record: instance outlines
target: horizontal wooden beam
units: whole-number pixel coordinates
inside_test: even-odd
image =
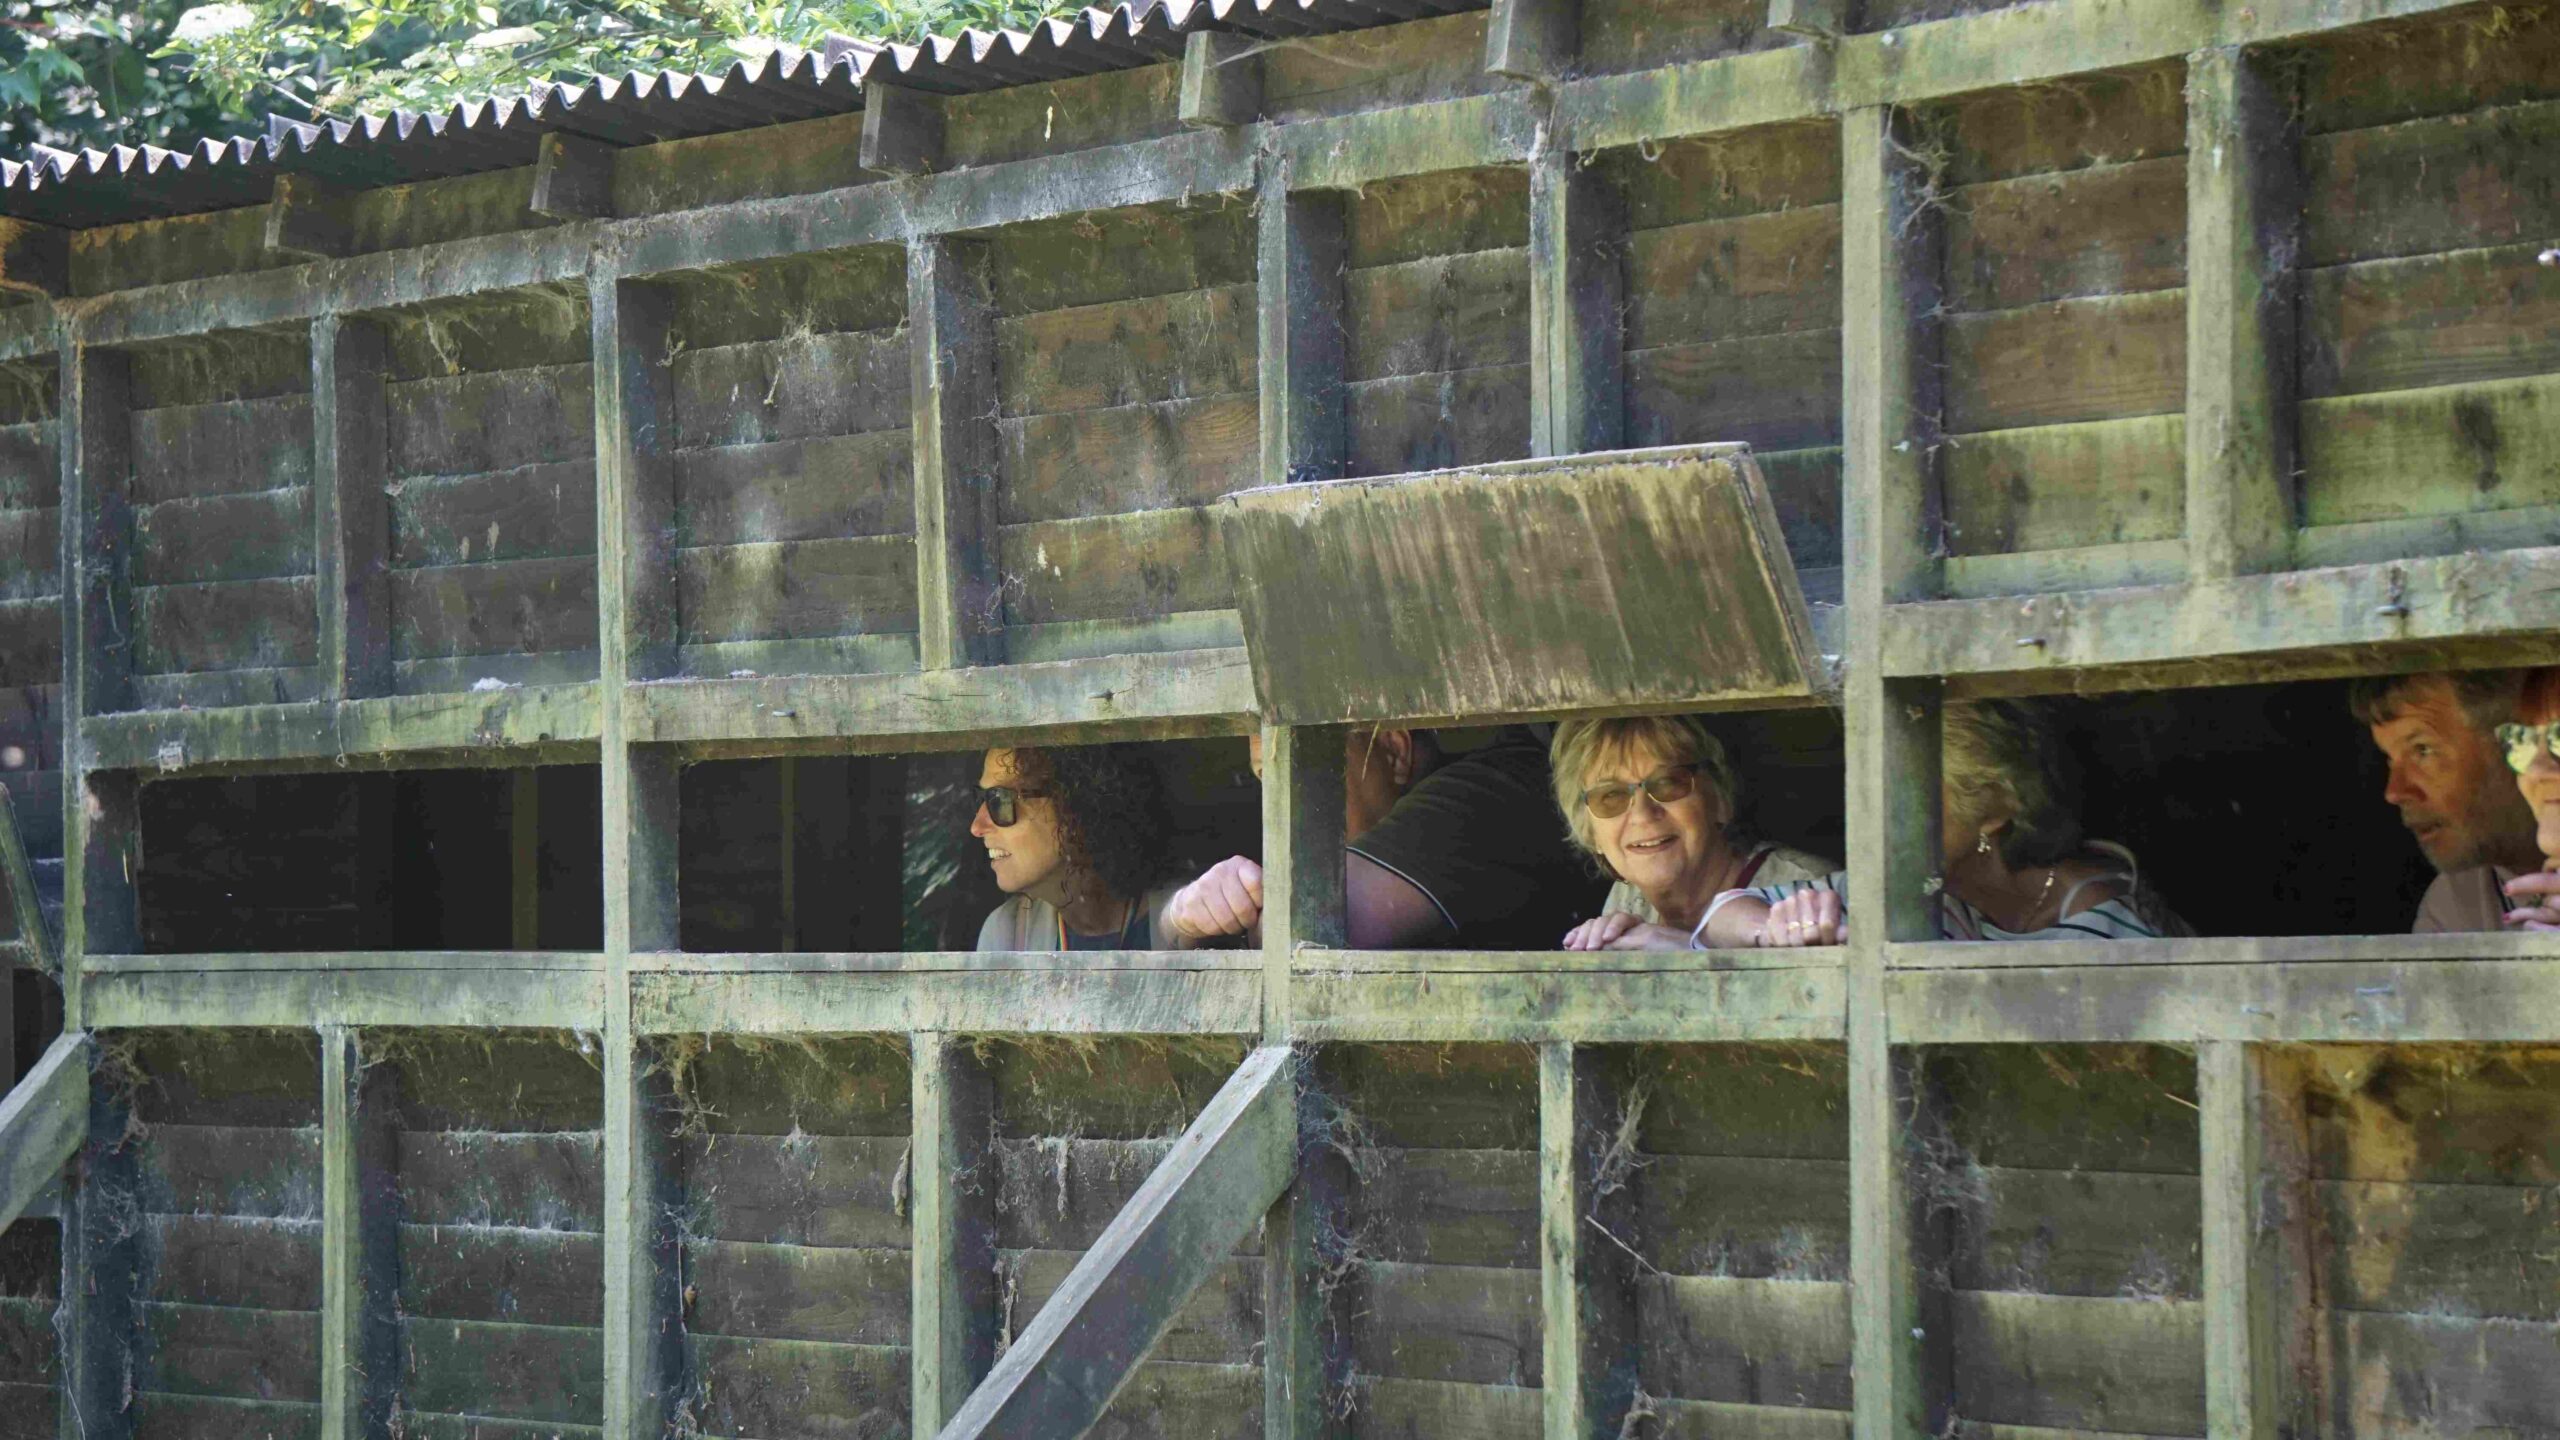
[[[1256,708],[1245,651],[1239,648],[914,673],[663,682],[634,687],[633,740],[648,743],[762,746],[821,739],[837,750],[963,748],[997,738],[1067,744],[1083,738],[1129,739],[1250,732]]]
[[[61,321],[57,309],[47,305],[0,306],[0,363],[51,355],[59,349]]]
[[[1445,969],[1439,952],[1300,952],[1290,977],[1290,1034],[1308,1040],[1449,1042],[1470,1041],[1629,1043],[1641,1041],[1729,1042],[1842,1039],[1846,1032],[1847,980],[1838,952],[1800,951],[1789,968],[1717,968],[1672,962],[1715,961],[1712,955],[1601,955],[1525,952],[1511,956],[1454,954]]]
[[[473,764],[508,764],[490,751],[594,744],[599,736],[595,688],[584,683],[468,692],[206,710],[132,712],[90,718],[81,729],[94,768],[172,771],[313,762],[363,755],[464,752]]]
[[[70,293],[68,231],[20,219],[0,217],[0,293],[12,293],[47,300],[64,297]]]
[[[31,1072],[0,1100],[0,1230],[4,1230],[36,1200],[50,1192],[61,1169],[79,1149],[88,1133],[91,1070],[94,1046],[86,1032],[71,1032],[58,1036]]]
[[[1287,1189],[1298,1168],[1297,1068],[1288,1046],[1266,1046],[1253,1052],[1192,1123],[940,1433],[943,1440],[983,1440],[1084,1435],[1196,1290]]]
[[[1057,967],[1048,969],[895,971],[819,968],[791,971],[639,972],[632,975],[632,1025],[641,1034],[777,1034],[913,1032],[1091,1034],[1248,1034],[1261,1029],[1261,974],[1251,969]]]
[[[1421,173],[1526,163],[1538,144],[1539,112],[1515,95],[1493,94],[1263,127],[1271,144],[1287,157],[1291,187],[1297,189],[1354,189],[1379,180]]]
[[[2345,962],[2394,963],[2556,959],[2560,952],[2546,936],[2521,933],[2446,933],[2355,936],[2212,937],[2151,940],[2093,940],[2041,942],[2031,947],[1970,942],[1929,942],[1892,945],[1888,950],[1887,967],[1897,970],[1942,970],[2100,968],[2218,965],[2270,965]]]
[[[2288,674],[2341,673],[2371,669],[2377,651],[2408,650],[2421,662],[2444,655],[2437,647],[2493,639],[2510,648],[2483,663],[2532,664],[2560,650],[2560,547],[2435,557],[2100,592],[1904,604],[1888,610],[1883,650],[1887,675],[1997,678],[2008,688],[2057,690],[2109,683],[2104,671],[2122,671],[2118,685],[2262,681]]]
[[[1895,1044],[2058,1043],[2193,1043],[2216,1040],[2280,1042],[2549,1043],[2560,1039],[2560,958],[2527,960],[2385,961],[2344,960],[2229,964],[2029,967],[1891,972],[1885,977],[1887,1022]]]
[[[84,974],[87,1016],[95,1029],[166,1027],[302,1028],[323,1025],[602,1030],[604,1022],[606,984],[602,966],[573,969],[476,965],[466,968],[391,967],[365,968],[295,966],[272,969],[100,969],[93,964]]]

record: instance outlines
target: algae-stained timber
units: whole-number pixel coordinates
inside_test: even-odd
[[[2397,0],[1659,3],[1655,0],[1311,0],[1092,13],[1005,35],[483,107],[469,124],[306,130],[186,159],[105,154],[0,175],[0,752],[30,853],[7,854],[16,950],[40,968],[58,872],[64,1040],[0,1110],[0,1302],[0,1432],[59,1397],[64,1435],[373,1434],[507,1408],[527,1433],[939,1431],[972,1402],[998,1417],[1054,1379],[1099,1433],[1318,1435],[2531,1434],[2549,1426],[2555,952],[2535,935],[2248,938],[1986,947],[1935,940],[1940,714],[1955,702],[2560,662],[2553,153],[2560,19],[2528,8]],[[1055,955],[686,953],[676,903],[685,765],[1260,734],[1266,917],[1259,950]],[[1879,919],[1829,950],[1623,953],[1354,951],[1341,863],[1350,726],[1837,705],[1849,874]],[[153,785],[265,783],[346,766],[422,789],[499,767],[482,905],[511,949],[193,951],[154,917]],[[413,1064],[557,1030],[561,1096],[435,1097],[508,1078]],[[435,611],[437,655],[399,655],[404,554],[490,582]],[[1175,1141],[1252,1043],[1256,1080],[1233,1164]],[[219,1058],[318,1033],[313,1063],[230,1090]],[[555,766],[594,767],[598,826],[564,847]],[[1647,489],[1622,445],[1696,439],[1687,481]],[[440,449],[403,390],[497,406]],[[780,936],[839,857],[793,842]],[[1208,1217],[1181,1264],[1138,1274],[1147,1241]],[[891,814],[848,828],[872,864],[906,839]],[[546,879],[577,848],[602,889],[591,898]],[[477,1192],[437,1167],[448,1152],[495,1156]],[[48,1014],[48,981],[22,974],[14,1029]],[[369,1185],[439,1217],[389,1227]],[[900,622],[847,632],[843,595]],[[331,946],[412,940],[379,920]]]

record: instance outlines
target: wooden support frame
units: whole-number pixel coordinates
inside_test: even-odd
[[[2186,500],[2189,576],[2201,582],[2279,569],[2289,561],[2298,509],[2298,358],[2294,259],[2301,216],[2301,123],[2286,84],[2244,49],[2214,47],[2191,56],[2188,65],[2188,139]]]
[[[86,1108],[85,1137],[63,1187],[61,1204],[63,1300],[55,1322],[61,1341],[61,1434],[81,1440],[129,1440],[135,1429],[135,1411],[129,1402],[137,1349],[144,1341],[140,1286],[143,1242],[138,1148],[131,1138],[131,1096],[117,1075],[101,1075],[86,1059],[79,1065],[78,1101]]]
[[[1611,1164],[1626,1117],[1621,1053],[1550,1040],[1539,1045],[1539,1195],[1542,1308],[1544,1433],[1548,1440],[1614,1440],[1625,1432],[1638,1390],[1638,1259],[1625,1237],[1635,1233],[1636,1200],[1627,1156]]]
[[[0,888],[6,888],[18,952],[26,966],[58,977],[61,973],[60,951],[51,926],[44,914],[32,866],[16,815],[14,801],[5,790],[0,790]],[[0,1018],[9,1014],[7,997],[0,997]]]
[[[863,169],[895,175],[922,175],[941,167],[944,141],[944,117],[940,98],[908,87],[875,82],[864,84],[863,120],[858,159]]]
[[[2207,1042],[2197,1047],[2208,1426],[2212,1440],[2277,1440],[2280,1436],[2312,1433],[2314,1318],[2308,1291],[2317,1266],[2304,1076],[2297,1061],[2280,1051],[2228,1040]]]
[[[69,233],[54,227],[20,219],[0,218],[0,291],[54,300],[70,294]]]
[[[1182,125],[1198,128],[1229,128],[1249,124],[1259,118],[1262,102],[1262,77],[1260,63],[1255,57],[1264,44],[1258,37],[1227,32],[1201,30],[1186,36],[1177,101],[1177,118]]]
[[[967,1040],[947,1033],[927,1031],[910,1036],[912,1126],[909,1165],[912,1276],[910,1329],[912,1434],[939,1435],[995,1363],[1002,1313],[995,1248],[997,1187],[991,1168],[995,1118],[991,1079]]]
[[[1298,1170],[1296,1060],[1286,1045],[1257,1047],[1207,1105],[942,1431],[943,1440],[1080,1435],[1090,1428],[1197,1287],[1280,1197]]]
[[[1619,449],[1627,440],[1624,350],[1628,235],[1624,201],[1608,174],[1571,152],[1563,139],[1552,139],[1530,165],[1531,365],[1531,455],[1550,456]]]
[[[605,218],[614,214],[613,189],[614,164],[619,147],[588,137],[556,131],[543,134],[538,148],[528,207],[533,213],[558,221]]]
[[[1347,466],[1347,345],[1343,273],[1347,258],[1347,208],[1339,193],[1293,189],[1286,159],[1268,164],[1259,187],[1258,308],[1260,479],[1264,486],[1339,477]]]
[[[0,1231],[4,1231],[56,1182],[61,1172],[86,1141],[90,1116],[89,1083],[95,1045],[87,1033],[74,1031],[58,1036],[25,1079],[0,1097]]]
[[[320,1026],[322,1078],[322,1171],[321,1434],[324,1440],[365,1440],[391,1431],[400,1383],[398,1136],[396,1070],[366,1064],[358,1032],[342,1024]]]
[[[1579,56],[1580,0],[1494,0],[1488,24],[1484,68],[1490,74],[1526,81],[1549,82],[1564,77]]]
[[[314,457],[313,486],[315,585],[319,607],[317,643],[323,699],[333,701],[386,695],[393,688],[388,622],[389,515],[385,492],[385,339],[377,324],[326,314],[313,323],[311,342]]]
[[[983,244],[948,236],[919,239],[908,247],[909,347],[912,389],[919,636],[922,668],[937,670],[999,663],[1002,653],[1004,615],[996,565],[995,480],[1000,468],[997,413],[996,312]]]
[[[353,240],[345,195],[316,176],[286,171],[277,175],[265,219],[263,247],[270,256],[303,263],[345,256],[352,252]]]

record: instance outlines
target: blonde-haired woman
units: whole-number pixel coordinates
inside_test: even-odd
[[[2509,927],[2534,931],[2560,931],[2560,667],[2539,669],[2527,676],[2518,700],[2516,721],[2497,727],[2497,736],[2522,795],[2537,819],[2537,843],[2547,859],[2544,867],[2506,881],[2502,889],[2514,906],[2503,918]]]
[[[2194,933],[2156,895],[2142,887],[2133,855],[2119,845],[2087,838],[2079,822],[2071,766],[2042,709],[2026,702],[1988,701],[1947,706],[1943,723],[1941,933],[1947,939],[1987,941],[2146,938]],[[1717,948],[1840,944],[1846,928],[1845,876],[1835,873],[1803,881],[1734,889],[1713,900],[1703,930]]]
[[[1784,847],[1749,841],[1736,821],[1740,792],[1724,746],[1695,716],[1566,721],[1557,727],[1550,749],[1555,796],[1573,843],[1617,880],[1600,917],[1573,928],[1562,940],[1567,950],[1695,949],[1708,905],[1719,893],[1749,885],[1816,878],[1834,869],[1834,863]]]

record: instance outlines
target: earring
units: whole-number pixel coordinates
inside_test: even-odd
[[[1988,832],[1982,832],[1978,837],[1975,853],[1988,855],[1991,851],[1992,847],[1989,840]]]

